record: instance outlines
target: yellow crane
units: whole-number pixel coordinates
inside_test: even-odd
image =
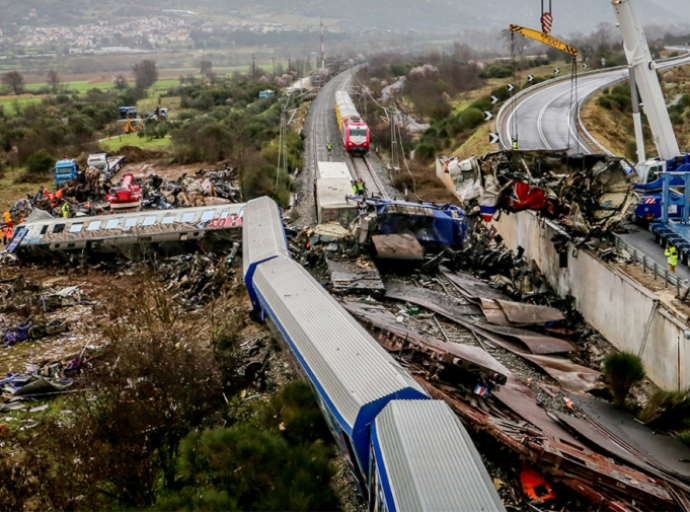
[[[512,24],[508,27],[512,32],[521,34],[527,37],[538,41],[548,45],[575,57],[578,57],[578,50],[575,48],[546,33],[517,25]]]

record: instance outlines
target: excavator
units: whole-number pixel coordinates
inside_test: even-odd
[[[128,118],[126,123],[124,127],[124,131],[126,134],[135,133],[143,128],[143,119],[136,119]]]

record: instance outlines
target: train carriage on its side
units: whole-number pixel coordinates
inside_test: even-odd
[[[311,384],[322,412],[363,492],[370,500],[370,509],[377,512],[406,510],[433,511],[440,510],[506,512],[466,431],[446,404],[431,399],[425,389],[395,360],[376,341],[300,264],[290,258],[277,204],[269,198],[260,198],[248,202],[244,211],[243,255],[244,277],[254,307],[292,354],[296,366]]]
[[[358,112],[349,94],[345,91],[336,91],[335,107],[336,117],[344,148],[346,152],[363,154],[368,152],[370,147],[370,130]]]

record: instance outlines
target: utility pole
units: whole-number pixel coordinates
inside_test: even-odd
[[[252,54],[252,75],[253,79],[256,79],[256,75],[255,58],[255,54]]]
[[[325,61],[324,40],[324,28],[322,19],[321,18],[320,25],[320,31],[321,53],[321,69],[325,68]]]
[[[276,72],[275,61],[275,57],[271,58],[272,62],[273,75],[275,76]]]

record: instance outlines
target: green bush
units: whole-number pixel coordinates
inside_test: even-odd
[[[52,169],[55,165],[56,161],[45,149],[39,149],[28,158],[26,163],[28,171],[33,174],[49,174]]]
[[[337,501],[329,483],[334,473],[330,461],[331,449],[322,444],[292,445],[285,441],[279,433],[262,430],[248,424],[236,424],[229,428],[218,428],[188,435],[181,443],[176,480],[180,490],[164,493],[156,503],[154,510],[302,510],[306,511],[333,510],[337,508]]]
[[[436,152],[436,147],[431,144],[422,142],[416,146],[415,151],[415,158],[423,162],[431,162],[435,158]]]
[[[505,78],[513,76],[513,71],[512,67],[500,64],[491,64],[484,69],[480,74],[480,78],[490,79],[491,78]]]
[[[643,379],[645,376],[645,370],[641,359],[637,355],[630,352],[617,352],[607,355],[603,361],[603,370],[609,384],[610,390],[614,398],[617,405],[623,407],[632,386]]]
[[[609,98],[605,96],[602,96],[597,99],[597,105],[605,109],[610,110],[613,108],[613,104]]]

